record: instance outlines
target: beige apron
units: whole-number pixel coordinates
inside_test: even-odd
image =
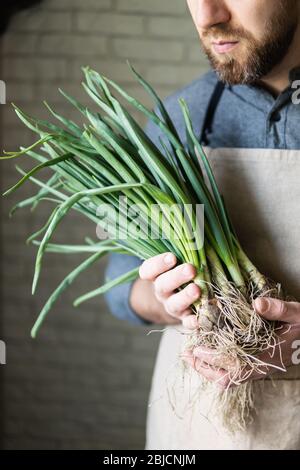
[[[146,449],[174,449],[300,449],[300,365],[290,367],[286,373],[278,372],[273,376],[274,380],[257,381],[254,385],[257,413],[252,424],[245,431],[232,435],[220,423],[212,392],[201,388],[201,377],[190,369],[185,372],[177,358],[184,345],[184,328],[180,327],[168,327],[162,337],[157,357],[148,409]],[[281,283],[291,295],[300,300],[300,151],[271,150],[220,149],[216,150],[209,149],[207,152],[221,190],[225,197],[230,214],[242,245],[258,268],[269,277]]]

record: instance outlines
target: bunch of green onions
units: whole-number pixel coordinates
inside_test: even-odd
[[[16,158],[23,155],[29,156],[38,163],[31,171],[25,172],[17,166],[22,178],[4,194],[9,195],[29,179],[38,187],[36,194],[16,205],[12,211],[25,206],[35,206],[43,200],[52,201],[55,207],[44,227],[30,237],[31,241],[38,246],[32,290],[35,294],[45,252],[88,253],[88,258],[67,276],[54,291],[38,316],[31,333],[34,338],[47,314],[59,296],[79,275],[105,255],[113,252],[138,256],[142,260],[172,250],[180,263],[192,263],[197,269],[197,276],[194,281],[201,287],[201,298],[194,306],[194,312],[199,318],[199,328],[192,336],[193,344],[208,345],[236,360],[238,365],[231,378],[237,384],[243,370],[259,370],[264,364],[256,356],[276,341],[274,325],[262,319],[252,308],[252,301],[254,297],[272,292],[270,285],[245,254],[234,230],[208,160],[195,134],[187,105],[183,99],[179,100],[185,123],[186,140],[183,144],[163,103],[152,87],[129,65],[136,79],[154,101],[154,112],[129,95],[114,82],[87,67],[83,69],[85,80],[83,88],[99,109],[95,113],[61,90],[62,94],[82,116],[84,123],[82,127],[58,114],[46,103],[48,109],[58,124],[31,117],[15,106],[16,115],[40,137],[34,144],[17,152],[6,152],[2,158]],[[58,225],[72,208],[101,226],[102,220],[96,215],[99,204],[106,204],[118,213],[118,239],[109,239],[95,242],[87,238],[84,245],[58,245],[51,242]],[[155,145],[115,94],[158,126],[161,133],[161,150]],[[77,305],[120,284],[132,281],[138,277],[137,268],[74,300]],[[123,214],[119,202],[120,196],[126,197],[129,205],[137,204],[140,210],[139,218],[142,222],[139,234],[134,230],[135,214]],[[148,231],[149,213],[153,205],[161,210],[151,213],[152,221],[160,237],[150,237]],[[204,204],[204,231],[199,229],[195,208],[197,204]],[[37,174],[46,167],[54,172],[46,182],[37,178]],[[195,237],[199,249],[190,249],[190,240]],[[188,207],[187,217],[183,219],[181,209]],[[166,208],[177,206],[171,217]],[[174,228],[170,234],[170,224]]]

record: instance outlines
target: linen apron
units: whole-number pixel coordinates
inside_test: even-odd
[[[182,369],[178,355],[183,351],[186,331],[180,326],[167,328],[163,334],[157,356],[148,408],[146,449],[162,450],[187,449],[300,449],[300,365],[291,366],[287,372],[277,372],[264,380],[254,381],[254,391],[256,411],[253,422],[245,430],[232,435],[221,424],[212,392],[201,388],[201,376],[191,368]],[[217,181],[225,198],[229,212],[244,250],[260,271],[272,279],[281,283],[287,293],[300,301],[300,151],[260,149],[226,149],[206,150]]]

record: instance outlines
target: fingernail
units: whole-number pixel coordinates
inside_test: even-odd
[[[193,298],[198,296],[199,290],[198,292],[198,287],[194,284],[190,284],[187,288],[187,293],[189,296],[189,297]]]
[[[191,276],[193,272],[192,269],[193,268],[189,265],[185,265],[183,269],[183,272],[184,276]]]
[[[170,253],[168,254],[164,257],[164,261],[166,265],[172,265],[174,262],[174,255]]]
[[[263,314],[267,312],[269,310],[270,304],[269,300],[266,298],[259,298],[254,301],[254,307],[259,313]]]

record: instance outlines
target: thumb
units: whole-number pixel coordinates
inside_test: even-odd
[[[277,321],[281,321],[293,324],[300,323],[300,303],[296,302],[287,302],[277,299],[263,297],[259,297],[253,302],[253,306],[258,314],[269,320]]]

